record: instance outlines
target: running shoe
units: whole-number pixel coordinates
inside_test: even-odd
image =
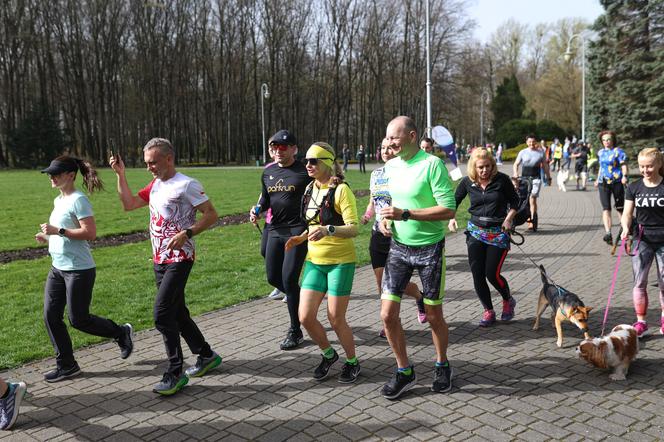
[[[496,321],[495,313],[494,310],[485,310],[479,323],[480,328],[481,327],[488,327],[493,325]]]
[[[133,350],[133,328],[131,324],[127,323],[121,326],[123,333],[120,337],[115,340],[120,348],[121,354],[121,359],[126,359],[132,354]]]
[[[342,368],[341,372],[338,377],[338,381],[341,383],[354,383],[357,379],[361,371],[360,367],[359,362],[355,364],[349,364],[347,361]]]
[[[507,300],[503,300],[503,306],[501,316],[501,321],[509,321],[513,319],[515,313],[514,310],[517,302],[516,302],[515,298],[511,297]]]
[[[604,235],[603,240],[603,241],[610,245],[613,245],[613,242],[612,237],[610,232],[608,232]]]
[[[303,341],[303,334],[301,330],[289,330],[284,340],[280,344],[280,350],[291,350],[297,348]]]
[[[280,289],[275,288],[268,296],[269,299],[278,300],[282,299],[285,295],[284,293],[279,290]]]
[[[216,352],[212,352],[212,355],[209,357],[203,357],[199,355],[197,358],[196,364],[185,371],[186,377],[200,377],[204,375],[209,371],[217,367],[222,363],[222,359]]]
[[[57,366],[54,370],[47,372],[44,376],[44,380],[49,383],[53,383],[61,381],[76,376],[82,372],[78,364],[75,362],[73,367],[66,369],[61,368]]]
[[[434,373],[434,380],[430,391],[441,393],[447,392],[451,390],[452,386],[453,371],[449,364],[446,366],[436,366]]]
[[[283,303],[287,303],[287,297],[285,294],[282,300]]]
[[[8,390],[5,398],[0,398],[0,431],[5,430],[9,430],[13,426],[17,419],[21,402],[27,390],[27,386],[23,381],[18,383],[7,383]]]
[[[416,301],[418,312],[418,323],[423,324],[427,322],[426,312],[424,304],[424,299],[423,294],[424,293],[420,292],[422,296],[419,300]]]
[[[383,327],[379,333],[379,337],[386,339],[385,329]]]
[[[637,337],[641,337],[647,332],[648,328],[647,323],[644,321],[637,321],[637,322],[633,324],[633,326],[636,330],[637,333]]]
[[[413,388],[416,383],[416,376],[413,365],[411,368],[411,375],[406,375],[398,370],[396,370],[395,375],[381,388],[381,395],[390,400],[396,399],[404,393]]]
[[[189,379],[188,376],[184,375],[177,377],[171,373],[165,373],[161,381],[153,387],[153,392],[166,396],[173,395],[182,389],[187,384]]]
[[[322,360],[314,372],[313,378],[318,381],[323,380],[328,377],[329,370],[334,363],[339,359],[338,353],[335,350],[332,358],[327,358],[324,356],[322,356]]]

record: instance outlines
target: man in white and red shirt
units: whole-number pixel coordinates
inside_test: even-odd
[[[173,395],[187,384],[189,377],[198,377],[221,364],[221,357],[212,350],[190,315],[185,303],[185,286],[195,258],[195,246],[192,236],[204,231],[216,222],[218,215],[198,181],[176,171],[174,150],[170,142],[163,138],[153,138],[144,147],[144,160],[154,179],[135,196],[128,186],[124,164],[119,155],[111,156],[109,163],[117,175],[117,188],[124,210],[129,211],[149,205],[150,215],[150,236],[152,245],[154,269],[158,289],[154,307],[155,326],[163,335],[169,366],[161,381],[152,390],[163,395]],[[182,373],[184,360],[180,340],[181,333],[193,353],[198,355],[196,364]],[[196,211],[203,215],[196,220]]]

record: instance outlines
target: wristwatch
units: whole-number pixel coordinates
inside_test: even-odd
[[[187,229],[185,230],[186,236],[190,239],[191,239],[193,235],[193,233],[192,229]]]
[[[330,236],[334,236],[336,232],[336,229],[334,225],[329,225],[325,228],[327,228],[328,234]]]
[[[404,209],[402,215],[402,221],[404,221],[404,222],[409,220],[411,216],[411,211],[410,213],[409,209]]]
[[[66,229],[61,227],[58,231],[58,235],[62,237],[65,237],[66,230],[64,230]]]

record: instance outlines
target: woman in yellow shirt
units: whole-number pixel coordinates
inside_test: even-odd
[[[358,218],[355,198],[349,186],[343,180],[343,171],[336,162],[334,149],[328,143],[318,142],[310,147],[306,154],[306,170],[314,180],[306,189],[302,204],[302,212],[309,229],[299,237],[291,238],[291,244],[308,240],[308,253],[305,262],[301,284],[299,315],[301,323],[323,354],[322,361],[314,372],[313,379],[320,380],[327,378],[330,367],[340,358],[329,342],[324,328],[317,318],[317,313],[326,294],[328,300],[327,305],[328,319],[345,352],[346,360],[337,380],[342,383],[354,383],[361,370],[356,356],[353,334],[346,320],[346,316],[354,275],[356,256],[352,238],[358,235]]]

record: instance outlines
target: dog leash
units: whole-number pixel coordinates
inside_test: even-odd
[[[514,244],[521,252],[537,269],[540,273],[542,275],[554,286],[559,290],[563,290],[547,273],[543,271],[535,261],[520,247],[525,241],[524,236],[518,232],[512,230],[507,233],[510,239],[510,243]],[[518,243],[512,239],[512,234],[516,234],[516,235],[521,237],[521,241],[522,242]]]
[[[615,286],[619,269],[622,253],[626,246],[626,243],[624,239],[622,239],[618,253],[611,284],[604,315],[601,332],[601,336],[604,336],[605,328],[608,317],[608,314],[611,301],[613,295],[615,290]]]

